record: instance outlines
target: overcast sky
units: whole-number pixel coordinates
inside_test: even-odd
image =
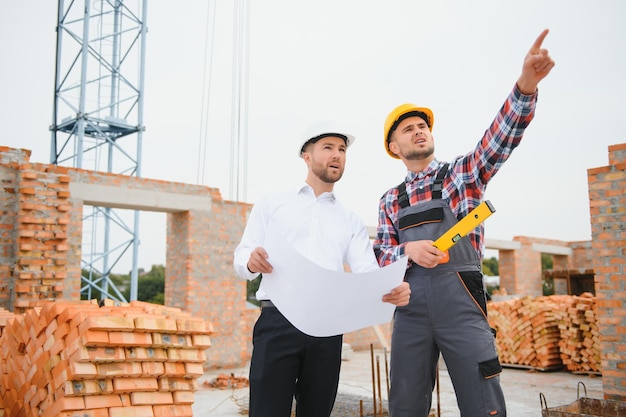
[[[573,241],[591,239],[587,181],[587,169],[608,165],[607,146],[626,142],[623,127],[623,104],[626,94],[626,2],[619,0],[530,0],[523,2],[492,0],[465,1],[369,0],[270,0],[250,2],[250,22],[247,183],[244,190],[231,190],[230,168],[233,12],[232,1],[187,0],[180,2],[150,1],[148,8],[142,177],[203,184],[220,189],[225,199],[238,198],[253,203],[266,191],[302,182],[307,174],[304,162],[296,156],[301,132],[311,120],[332,118],[344,121],[358,138],[349,151],[345,176],[336,186],[338,197],[370,226],[376,226],[378,199],[387,189],[401,182],[406,172],[403,163],[385,155],[382,134],[384,119],[393,107],[408,101],[434,110],[436,157],[445,161],[472,149],[492,120],[517,79],[526,52],[543,29],[551,29],[544,43],[557,65],[540,85],[536,116],[518,149],[491,182],[486,195],[497,210],[486,222],[486,238],[509,240],[518,235]],[[0,121],[3,131],[0,145],[32,149],[31,161],[49,163],[54,82],[56,7],[55,1],[7,2],[0,3],[1,102]],[[165,263],[165,215],[144,214],[141,221],[141,267]],[[208,3],[216,6],[215,38],[211,94],[206,105],[208,117],[202,115],[207,73],[205,66]],[[199,167],[198,149],[206,136],[206,162]]]

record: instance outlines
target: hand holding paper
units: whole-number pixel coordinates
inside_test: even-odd
[[[374,325],[391,321],[396,306],[381,299],[402,283],[407,263],[407,257],[383,268],[365,273],[349,273],[325,269],[308,260],[285,242],[278,233],[268,235],[264,246],[269,256],[269,261],[273,267],[273,272],[263,275],[263,288],[276,307],[299,330],[311,336],[322,337],[338,335]]]

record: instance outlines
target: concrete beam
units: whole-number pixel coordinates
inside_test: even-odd
[[[210,195],[194,195],[157,191],[146,189],[138,189],[76,182],[72,181],[69,186],[71,198],[83,200],[84,204],[95,206],[135,210],[172,213],[193,210],[211,210],[212,200]]]
[[[516,241],[512,241],[493,239],[485,239],[485,249],[506,250],[516,250],[521,248],[521,243]]]
[[[549,244],[545,244],[533,243],[532,246],[533,251],[554,255],[563,255],[572,256],[573,252],[571,248],[566,246],[553,245]]]

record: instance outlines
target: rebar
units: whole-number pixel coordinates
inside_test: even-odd
[[[370,344],[371,362],[372,384],[373,403],[373,407],[374,417],[376,417],[377,413],[376,392],[375,385],[375,381],[374,360],[374,355],[373,344]]]

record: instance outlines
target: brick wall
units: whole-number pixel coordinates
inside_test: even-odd
[[[72,208],[69,199],[68,186],[70,179],[65,168],[51,165],[29,163],[30,151],[3,147],[0,150],[2,166],[0,177],[3,183],[3,196],[1,203],[3,210],[0,227],[3,233],[2,246],[2,267],[0,271],[0,285],[2,289],[2,306],[10,306],[11,310],[17,313],[24,312],[37,302],[54,300],[62,296],[64,282],[67,277],[67,266],[68,242],[67,227],[70,221],[70,212]]]
[[[246,281],[235,279],[232,264],[232,254],[243,230],[241,217],[236,214],[242,207],[238,204],[216,200],[211,211],[190,211],[168,215],[165,304],[184,308],[196,316],[204,317],[213,324],[212,348],[207,352],[208,362],[215,366],[225,367],[240,364],[248,360],[250,348],[248,342],[251,330],[250,320],[257,317],[248,317],[246,313]]]
[[[581,241],[579,242],[570,242],[570,245],[569,245],[573,252],[573,256],[569,257],[568,261],[568,265],[567,269],[579,269],[583,270],[592,268],[594,264],[593,260],[593,256],[592,241]]]
[[[500,289],[506,294],[520,296],[543,296],[543,280],[541,258],[543,253],[551,254],[553,262],[552,270],[572,270],[577,269],[583,271],[593,270],[593,253],[590,241],[574,242],[567,242],[558,240],[524,236],[515,236],[512,241],[519,243],[518,249],[499,249],[499,258]]]
[[[27,160],[30,156],[30,152],[23,150],[10,149],[5,147],[0,147],[0,181],[2,185],[2,193],[3,197],[0,201],[0,306],[5,307],[12,305],[14,298],[14,282],[13,278],[14,268],[16,261],[16,231],[18,206],[17,191],[17,176],[19,164]]]
[[[534,296],[540,296],[543,294],[542,279],[541,251],[536,249],[535,245],[542,245],[567,248],[569,247],[567,242],[555,240],[523,236],[517,236],[512,239],[520,244],[518,249],[512,250],[499,250],[499,259],[500,288],[505,290],[507,294],[513,295]],[[566,266],[568,262],[567,257],[560,255],[554,255],[553,258],[556,265]]]
[[[626,195],[626,144],[609,146],[609,162],[607,166],[587,170],[588,176],[593,255],[598,313],[598,321],[602,344],[602,374],[604,395],[606,399],[626,400],[626,292],[625,288],[626,266]]]

